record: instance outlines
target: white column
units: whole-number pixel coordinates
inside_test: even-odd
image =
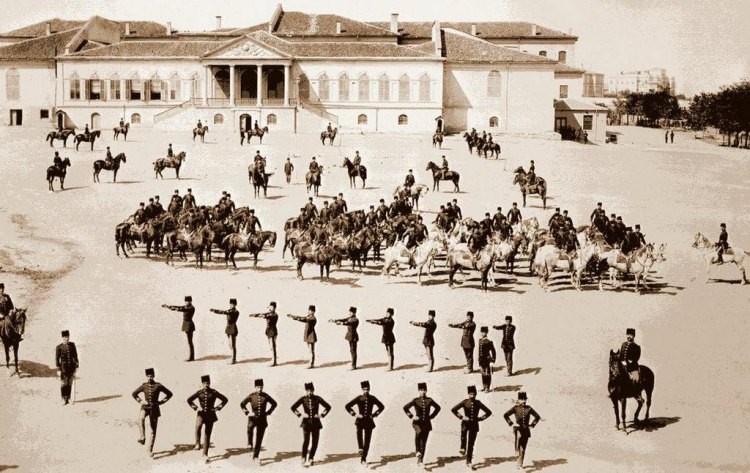
[[[285,65],[284,68],[284,106],[288,106],[289,104],[289,93],[290,69],[290,65]]]
[[[203,101],[203,105],[206,106],[207,104],[208,93],[209,87],[209,70],[210,66],[204,66],[204,82]]]
[[[260,65],[257,65],[257,100],[256,104],[260,107],[262,104],[262,65],[258,64]]]
[[[229,105],[233,107],[234,105],[235,107],[235,67],[234,65],[230,65],[230,90]]]

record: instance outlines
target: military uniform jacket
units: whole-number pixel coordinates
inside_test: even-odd
[[[450,324],[449,326],[453,328],[460,328],[463,330],[461,342],[461,348],[475,348],[474,334],[476,325],[473,321],[466,321],[459,324]]]
[[[183,321],[181,329],[184,332],[191,332],[195,331],[195,325],[193,319],[195,312],[195,306],[167,306],[172,310],[178,311],[182,312],[183,316]]]
[[[345,409],[350,415],[355,416],[357,414],[352,407],[357,406],[359,413],[362,417],[355,420],[355,426],[366,429],[371,429],[375,428],[374,417],[376,417],[384,410],[384,406],[374,395],[362,395],[358,396],[345,405]],[[377,406],[378,410],[373,412],[373,406]]]
[[[73,342],[59,344],[56,348],[56,367],[60,370],[63,375],[72,375],[79,366],[78,356],[76,347]]]
[[[467,398],[453,407],[452,412],[458,417],[461,412],[463,416],[462,422],[465,429],[474,432],[479,431],[479,422],[484,420],[491,416],[492,414],[491,410],[485,406],[482,402],[476,399]],[[479,415],[481,411],[484,415]]]
[[[326,401],[319,396],[313,394],[310,396],[304,395],[292,405],[291,410],[296,414],[298,414],[297,410],[301,405],[303,409],[303,418],[300,427],[307,431],[319,430],[322,429],[322,424],[320,418],[315,416],[321,415],[321,406],[326,413],[332,408]],[[304,417],[306,416],[313,416],[311,417]]]
[[[425,331],[422,344],[425,346],[433,347],[435,345],[434,336],[434,332],[436,331],[437,325],[435,321],[431,320],[432,321],[420,322],[415,322],[415,326],[424,327]]]
[[[487,338],[480,338],[478,345],[478,364],[484,367],[489,366],[490,363],[494,363],[496,360],[496,351],[493,342]]]
[[[290,162],[286,162],[284,166],[284,170],[285,174],[289,175],[294,169],[294,167],[292,163]]]
[[[370,321],[375,324],[383,327],[383,332],[381,340],[381,343],[388,345],[395,344],[396,340],[393,331],[395,324],[395,319],[385,317],[383,318]]]
[[[726,250],[728,247],[729,249],[728,240],[728,233],[726,230],[722,230],[720,234],[719,239],[718,245]]]
[[[293,319],[305,323],[303,335],[303,340],[308,343],[316,343],[317,339],[315,328],[317,321],[316,317],[310,317],[292,316]]]
[[[539,422],[540,417],[536,411],[531,407],[527,405],[517,404],[517,405],[508,410],[504,415],[505,420],[510,425],[514,425],[510,419],[511,415],[514,415],[517,425],[515,428],[524,437],[531,437],[530,428],[535,426]],[[530,422],[530,417],[533,417],[533,421]]]
[[[407,174],[407,176],[405,178],[404,185],[407,186],[413,186],[415,183],[415,179],[413,175]]]
[[[620,351],[620,360],[625,362],[628,370],[634,370],[638,368],[638,362],[640,358],[641,354],[641,349],[639,345],[634,342],[625,341],[622,345]]]
[[[348,318],[340,320],[341,324],[348,326],[347,331],[345,336],[345,340],[352,342],[358,342],[359,338],[357,329],[359,324],[359,321],[357,317],[348,317]]]
[[[411,408],[414,408],[415,412],[412,423],[414,427],[427,432],[432,430],[431,420],[435,418],[440,413],[441,408],[431,397],[417,397],[405,405],[403,409],[405,413],[410,414]]]
[[[455,215],[458,217],[456,218],[462,219],[462,213],[461,209],[458,205],[454,205],[453,207]]]
[[[502,325],[493,327],[502,331],[502,335],[501,348],[505,351],[510,351],[515,349],[514,336],[516,330],[516,326],[507,323]]]
[[[276,337],[278,334],[277,324],[279,315],[275,312],[268,312],[260,315],[266,320],[266,326],[265,335],[268,337]]]
[[[222,407],[228,403],[228,399],[222,394],[214,389],[208,387],[199,390],[187,399],[188,404],[193,408],[196,406],[192,403],[197,399],[199,403],[198,415],[206,422],[214,422],[218,420],[216,413],[216,408],[215,404],[218,399],[221,403],[220,407]]]
[[[511,225],[518,223],[521,221],[521,214],[520,209],[516,208],[511,208],[508,213],[508,220],[510,221]]]
[[[159,394],[164,392],[167,400],[173,396],[172,392],[160,383],[156,382],[145,382],[132,393],[132,396],[135,400],[140,401],[139,396],[142,392],[144,395],[144,400],[147,404],[140,407],[144,410],[153,418],[157,418],[160,417],[160,411]]]
[[[220,310],[215,310],[215,313],[227,315],[227,325],[225,330],[225,334],[230,335],[238,335],[237,323],[239,316],[239,311],[235,308],[236,309]]]
[[[195,199],[193,195],[191,194],[186,194],[183,198],[182,204],[183,203],[183,208],[191,208],[195,207]]]
[[[4,316],[9,316],[10,311],[14,309],[14,305],[9,295],[4,293],[0,298],[0,313]]]
[[[271,415],[278,405],[276,401],[269,395],[264,392],[253,392],[244,399],[240,404],[241,409],[247,413],[251,413],[248,418],[248,427],[254,426],[265,427],[268,425],[267,416]],[[250,408],[248,412],[247,405],[250,404]],[[269,410],[265,406],[270,406]]]

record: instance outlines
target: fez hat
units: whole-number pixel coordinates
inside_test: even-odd
[[[517,202],[513,202],[512,204],[513,206],[517,206]]]
[[[63,330],[61,333],[62,337],[69,337],[70,333],[69,334],[69,330]]]
[[[435,316],[435,310],[429,310],[428,313],[429,316]]]
[[[497,207],[497,210],[500,211],[503,209],[501,207]]]
[[[275,308],[277,307],[277,303],[275,301],[271,301],[269,305]]]
[[[174,193],[177,194],[179,193],[178,189],[175,189]]]
[[[518,393],[518,400],[527,400],[527,396],[526,392],[521,391],[519,392]]]
[[[635,227],[635,229],[640,230],[641,226],[640,228],[640,224],[636,224]]]
[[[313,201],[313,197],[309,197],[308,199],[309,201]]]
[[[153,197],[149,198],[149,202],[153,202],[155,200],[152,198]]]
[[[154,198],[155,199],[159,200],[158,199],[160,198],[159,195],[155,195]]]
[[[305,390],[314,390],[314,386],[312,382],[307,382],[309,383],[305,383],[304,386]]]
[[[486,217],[489,217],[490,215],[489,211],[488,213],[487,211],[485,214]]]
[[[488,333],[489,330],[487,326],[482,326],[480,329],[480,333]]]
[[[626,331],[626,335],[630,335],[635,336],[635,329],[631,328],[628,328]]]
[[[309,305],[308,310],[314,312],[316,311],[316,309],[315,305]]]
[[[411,169],[410,168],[408,172],[410,172],[410,173],[414,171]]]
[[[349,312],[351,312],[355,314],[356,314],[357,310],[357,308],[352,306],[352,307],[349,308]]]
[[[474,315],[473,311],[467,311],[467,314],[465,315],[473,317]]]
[[[626,227],[626,231],[631,231],[633,230],[632,227]]]
[[[144,202],[140,202],[139,205],[139,206],[143,206],[146,204]]]
[[[4,283],[0,283],[0,289],[4,289],[5,287]]]
[[[508,315],[505,318],[506,321],[512,321],[512,316]]]
[[[264,385],[263,379],[255,379],[254,384],[255,387],[263,387]]]
[[[370,384],[369,381],[365,380],[360,383],[361,384],[361,388],[370,388]]]
[[[721,223],[720,226],[720,227],[725,228],[726,226],[726,224],[725,223]]]
[[[477,394],[477,391],[476,386],[471,385],[473,386],[467,386],[467,393],[470,394]]]
[[[184,301],[187,302],[192,302],[192,296],[185,296]]]
[[[602,202],[598,202],[597,205],[598,206],[602,206]]]
[[[422,382],[418,383],[418,390],[427,390],[427,383],[425,382]]]
[[[569,213],[568,212],[567,208],[566,210],[563,210],[564,215],[565,214]]]
[[[250,209],[249,211],[250,213],[254,213],[256,211],[254,209]]]
[[[192,192],[192,189],[190,188],[187,189],[188,192]]]
[[[560,207],[556,207],[555,211],[558,212],[560,212]]]
[[[369,207],[370,209],[374,209],[374,205],[370,205]]]
[[[229,303],[235,305],[237,304],[237,299],[235,298],[230,298]]]
[[[153,368],[149,368],[145,369],[145,375],[148,376],[154,376],[155,374],[155,372]]]
[[[388,308],[386,312],[390,314],[391,315],[395,314],[394,313],[394,309],[392,308]]]
[[[201,378],[201,382],[204,383],[210,383],[210,376],[208,375],[202,375]]]
[[[379,201],[379,202],[384,203],[384,199],[381,198]]]

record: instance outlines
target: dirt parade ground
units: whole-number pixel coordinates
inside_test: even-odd
[[[238,135],[209,131],[205,143],[193,142],[190,132],[133,128],[125,141],[114,141],[108,131],[92,150],[44,143],[45,130],[4,128],[0,132],[0,279],[16,306],[28,308],[28,322],[20,350],[21,377],[0,369],[0,472],[230,472],[257,469],[246,441],[246,419],[238,404],[253,390],[253,379],[264,378],[266,391],[280,404],[269,420],[260,461],[264,472],[306,471],[300,462],[301,428],[290,408],[310,381],[333,409],[324,420],[314,471],[345,472],[360,469],[354,422],[343,406],[360,393],[360,382],[367,379],[386,410],[376,420],[368,466],[382,473],[415,471],[414,433],[402,407],[417,395],[417,382],[427,382],[429,395],[442,406],[429,439],[425,461],[428,471],[449,472],[466,469],[459,451],[460,422],[449,410],[465,397],[468,385],[482,386],[479,373],[465,374],[460,330],[448,328],[473,310],[478,326],[503,324],[504,315],[512,315],[516,326],[515,376],[507,376],[500,351],[490,392],[477,396],[494,414],[480,426],[474,462],[481,471],[512,471],[516,468],[512,430],[502,417],[523,390],[542,419],[533,431],[526,457],[526,471],[565,472],[750,472],[747,341],[750,287],[740,285],[740,271],[732,264],[712,268],[708,285],[702,254],[691,246],[698,230],[716,242],[720,223],[726,222],[731,246],[750,250],[750,162],[746,151],[713,146],[678,132],[672,145],[663,144],[663,131],[623,126],[619,145],[591,145],[501,135],[502,160],[485,160],[469,154],[460,136],[448,136],[442,150],[433,149],[429,136],[340,135],[333,146],[322,146],[317,136],[272,133],[240,148]],[[629,279],[620,289],[585,281],[581,291],[574,290],[564,272],[556,272],[546,293],[529,273],[527,258],[520,258],[515,276],[497,268],[495,284],[484,293],[476,270],[457,275],[456,287],[450,289],[443,257],[419,286],[413,271],[402,265],[401,276],[381,276],[382,261],[368,261],[364,271],[353,271],[348,260],[321,282],[316,265],[304,265],[304,280],[297,280],[294,259],[281,256],[286,218],[296,216],[307,199],[303,176],[313,155],[324,167],[317,206],[342,191],[350,210],[366,209],[381,198],[388,202],[410,168],[418,182],[433,187],[426,163],[439,161],[442,153],[461,176],[458,194],[447,181],[419,201],[428,228],[440,205],[456,198],[465,217],[481,218],[522,199],[511,170],[535,160],[537,174],[548,181],[549,197],[546,211],[537,196],[530,196],[522,217],[537,217],[544,227],[557,206],[568,210],[576,225],[586,224],[598,200],[632,226],[639,222],[648,242],[666,244],[665,259],[649,273],[649,289],[638,295]],[[238,253],[238,269],[227,268],[219,248],[201,270],[177,259],[172,267],[161,254],[148,259],[141,245],[127,258],[115,255],[115,227],[156,194],[166,208],[175,189],[184,195],[190,187],[199,204],[215,205],[225,189],[239,206],[253,207],[264,229],[278,232],[276,247],[262,250],[256,269],[246,253]],[[650,421],[630,426],[636,403],[628,400],[628,432],[618,431],[607,389],[609,349],[618,349],[632,326],[643,351],[640,362],[656,374]],[[137,442],[139,405],[130,396],[150,366],[175,397],[162,406],[154,458]],[[186,402],[205,374],[230,401],[215,424],[209,463],[193,448],[195,415]],[[350,370],[346,329],[327,321],[347,316],[349,306],[357,306],[360,320],[383,317],[388,306],[395,309],[395,371],[389,372],[379,326],[360,323],[359,370]],[[67,328],[80,356],[73,404],[62,407],[53,351]],[[279,366],[271,367],[264,321],[247,317],[248,313],[265,311],[270,300],[279,303]],[[303,325],[284,317],[288,314],[304,315],[309,304],[317,305],[317,368],[307,370],[308,350],[302,338]],[[180,314],[161,308],[161,304],[180,304],[190,294],[196,307],[195,361],[190,363]],[[257,149],[267,158],[272,175],[267,198],[254,199],[246,171]],[[208,309],[227,309],[229,297],[239,299],[238,364],[231,365],[224,318]],[[408,322],[426,320],[428,309],[436,310],[436,371],[427,374],[421,330]],[[45,176],[55,149],[71,161],[63,191],[49,192]],[[106,146],[127,156],[114,185],[111,172],[102,171],[100,184],[92,181],[92,162],[104,158]],[[152,162],[165,155],[168,143],[188,155],[177,181],[171,168],[157,181]],[[366,188],[350,189],[342,160],[359,150],[369,174]],[[289,156],[296,169],[288,186],[284,181],[283,163]],[[489,330],[499,351],[501,331]]]

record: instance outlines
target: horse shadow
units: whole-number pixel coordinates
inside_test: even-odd
[[[114,182],[110,181],[109,182],[105,182],[102,184],[139,184],[145,182],[143,181],[118,181]]]
[[[631,424],[633,431],[638,431],[653,432],[680,421],[682,417],[655,417],[645,420],[641,420],[636,424]]]
[[[90,186],[77,186],[73,187],[69,187],[64,189],[59,190],[59,192],[64,192],[77,190],[84,189],[88,188]]]
[[[456,370],[460,370],[464,368],[466,368],[466,364],[462,364],[460,365],[448,365],[440,367],[434,370],[436,372],[452,371]]]
[[[449,464],[457,462],[462,460],[465,458],[462,456],[450,456],[448,457],[437,457],[436,461],[425,464],[425,468],[429,471],[436,468],[441,468]]]
[[[242,360],[237,362],[236,364],[257,363],[266,363],[271,361],[273,359],[266,357],[259,357],[261,358],[248,359]]]
[[[522,387],[522,385],[500,385],[502,386],[497,386],[490,391],[492,392],[515,392],[519,391]]]
[[[164,458],[173,456],[179,453],[184,453],[190,451],[194,449],[194,444],[175,444],[173,450],[167,450],[154,453],[154,459],[156,460]]]
[[[278,265],[274,266],[260,266],[249,269],[254,269],[261,272],[269,272],[284,271],[289,269],[289,266],[285,265]]]
[[[348,286],[352,288],[361,288],[362,286],[358,284],[359,279],[355,278],[330,278],[330,277],[326,279],[322,279],[318,278],[321,282],[324,282],[333,285],[344,285]]]
[[[116,395],[110,395],[102,396],[80,400],[77,400],[76,403],[89,403],[102,402],[114,399],[120,398],[123,396],[118,394]]]
[[[489,457],[485,458],[483,462],[474,465],[477,470],[491,467],[492,466],[498,465],[503,463],[516,461],[516,457]]]
[[[356,453],[347,453],[345,454],[328,454],[321,460],[314,462],[319,465],[334,463],[360,457],[360,454]]]
[[[290,451],[288,452],[277,452],[275,456],[269,459],[264,463],[261,464],[265,465],[275,463],[294,458],[300,457],[300,451]]]
[[[196,358],[195,361],[215,361],[226,360],[230,358],[230,356],[228,355],[207,355],[200,358]]]
[[[545,460],[536,460],[532,462],[531,468],[526,470],[528,472],[535,472],[540,471],[545,468],[553,466],[563,465],[568,463],[567,459],[559,458],[561,459]]]
[[[375,363],[371,363],[360,366],[359,369],[381,368],[388,366],[388,363],[384,362],[373,362]]]
[[[394,368],[394,372],[395,371],[407,370],[424,368],[428,365],[424,364],[405,364]]]
[[[281,199],[287,197],[283,195],[275,195],[273,196],[269,196],[263,197],[263,199],[268,200],[276,200]]]
[[[300,360],[292,360],[277,364],[279,365],[277,366],[296,365],[305,365],[309,363],[309,360],[302,359]]]
[[[391,463],[398,461],[409,459],[414,457],[414,453],[409,453],[405,454],[384,456],[383,455],[378,462],[374,462],[371,467],[372,470],[374,470],[385,466]]]
[[[537,367],[538,368],[526,368],[522,370],[514,372],[514,376],[528,374],[532,374],[537,375],[541,372],[541,368]]]
[[[337,361],[333,362],[329,362],[322,364],[317,367],[321,368],[325,368],[341,366],[346,365],[350,363],[349,361]]]
[[[19,368],[22,372],[22,377],[33,377],[50,378],[57,377],[57,370],[44,364],[25,360],[19,360]]]

